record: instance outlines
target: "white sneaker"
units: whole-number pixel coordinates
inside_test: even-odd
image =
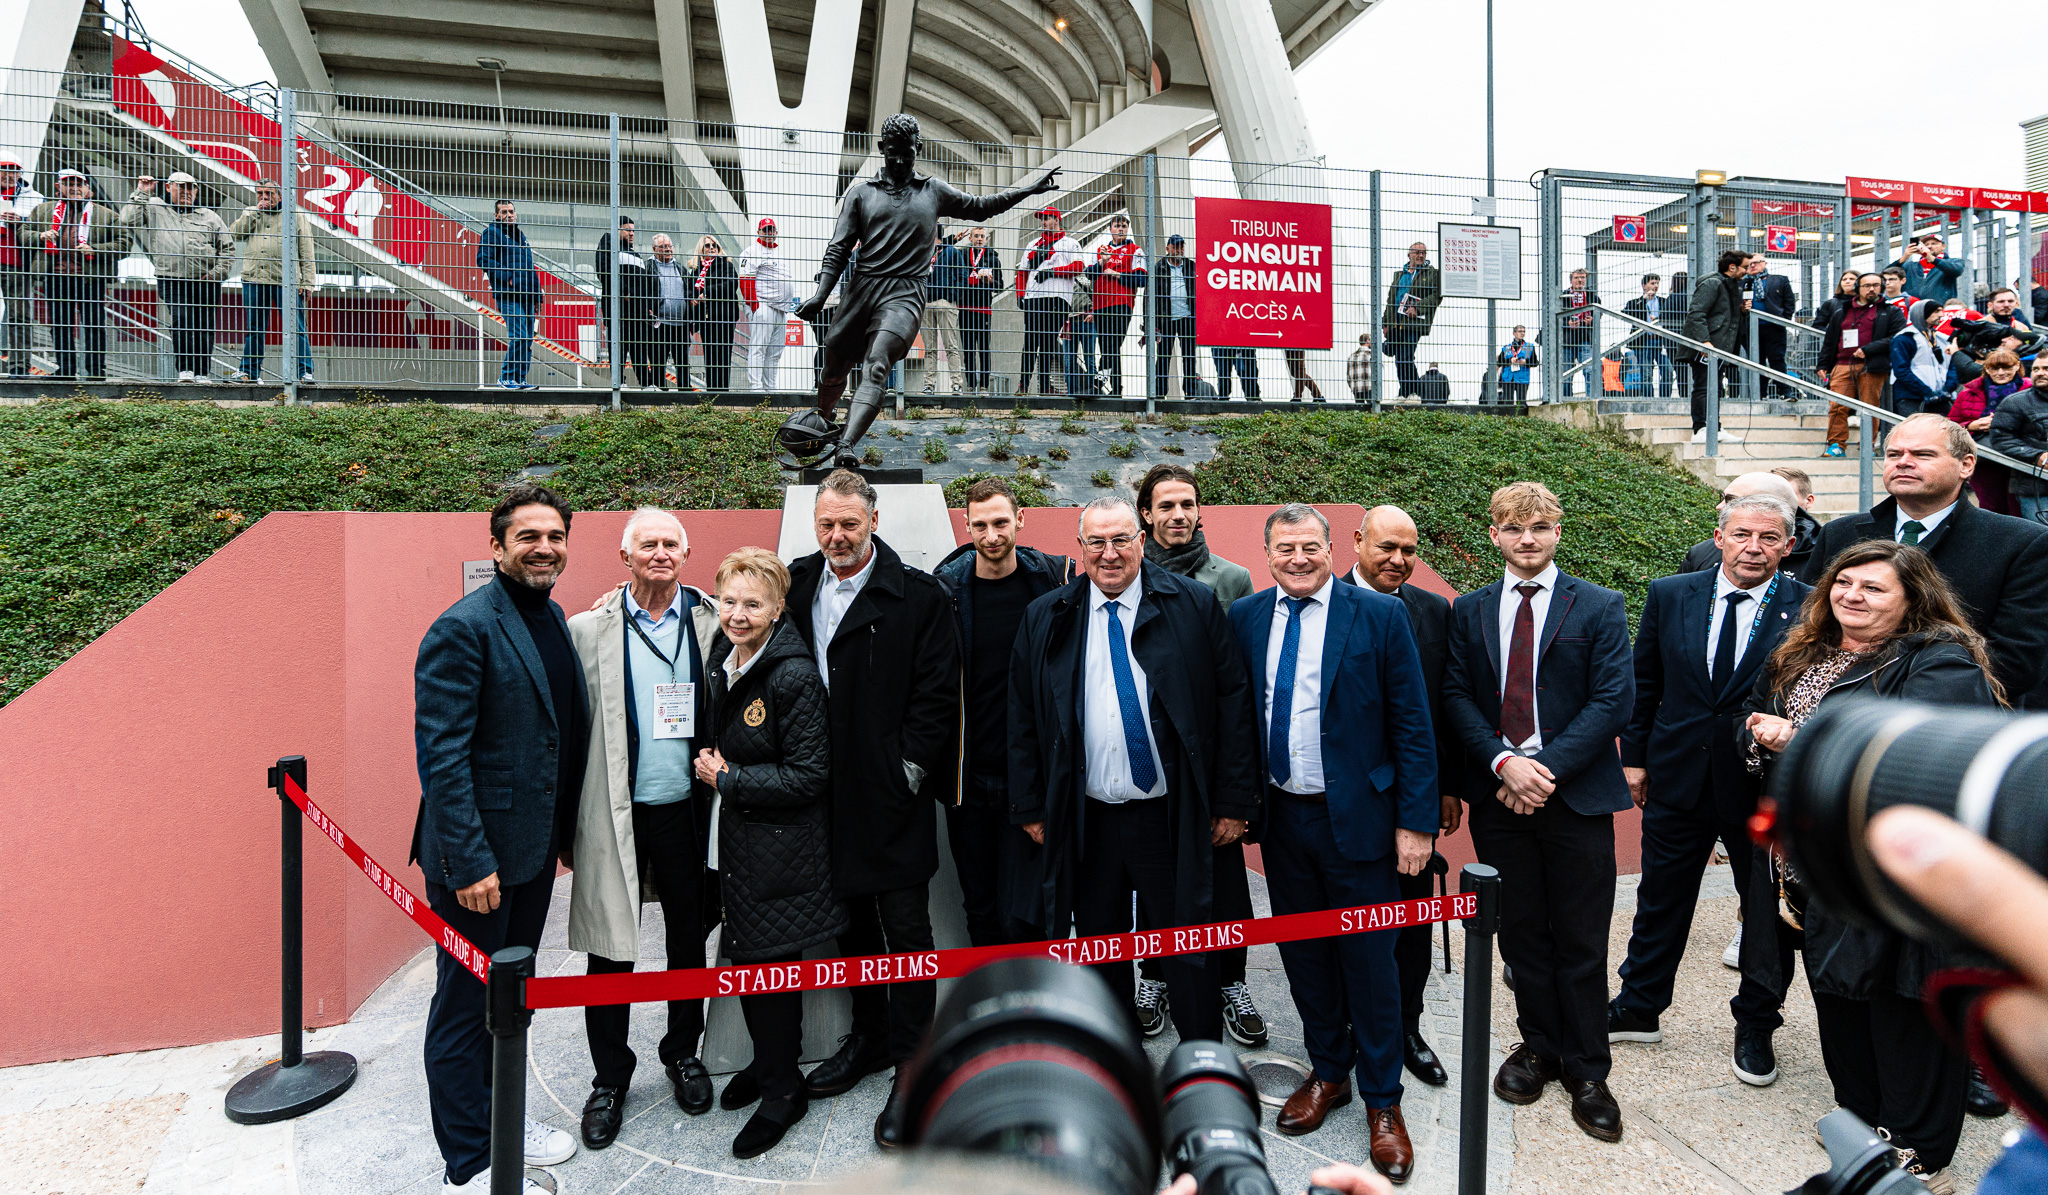
[[[1690,442],[1696,444],[1704,444],[1706,437],[1705,429],[1703,427],[1695,430],[1691,437]]]
[[[1742,927],[1738,925],[1737,931],[1721,957],[1722,964],[1731,969],[1740,969],[1740,948],[1742,940]]]
[[[441,1189],[443,1195],[488,1195],[490,1188],[490,1172],[488,1168],[471,1177],[468,1182],[459,1185],[449,1182],[445,1176]],[[545,1186],[530,1176],[525,1178],[521,1187],[521,1195],[566,1195],[566,1190],[559,1176],[549,1175],[545,1179],[552,1182],[552,1186]]]
[[[1846,426],[1853,428],[1860,428],[1862,425],[1862,417],[1859,415],[1852,415],[1848,417]]]
[[[569,1160],[578,1151],[575,1137],[563,1130],[554,1128],[530,1117],[526,1119],[523,1143],[524,1160],[527,1165],[536,1167],[556,1165]]]
[[[1744,439],[1739,435],[1723,429],[1718,432],[1718,441],[1722,443],[1740,443]]]
[[[177,380],[181,383],[192,383],[195,379],[193,371],[187,370],[180,370]]]

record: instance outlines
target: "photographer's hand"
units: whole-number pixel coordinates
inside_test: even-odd
[[[2006,962],[2027,985],[1986,996],[1983,1021],[2012,1061],[2038,1086],[2048,1087],[2048,939],[2038,928],[2048,921],[2048,881],[2011,855],[1947,817],[1922,808],[1901,805],[1881,812],[1870,824],[1868,842],[1873,859],[1907,894]]]

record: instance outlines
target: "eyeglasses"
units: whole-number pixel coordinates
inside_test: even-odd
[[[1126,534],[1108,538],[1088,538],[1081,541],[1084,548],[1091,556],[1100,556],[1109,551],[1120,553],[1127,549],[1140,538],[1137,534]]]

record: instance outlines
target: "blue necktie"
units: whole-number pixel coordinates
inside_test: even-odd
[[[1132,783],[1140,794],[1149,793],[1157,781],[1149,740],[1146,715],[1139,702],[1124,636],[1119,619],[1119,603],[1113,600],[1106,604],[1109,651],[1125,735],[1127,754]]]
[[[1276,784],[1284,785],[1290,777],[1289,743],[1297,661],[1300,642],[1302,611],[1312,599],[1287,597],[1283,599],[1288,608],[1288,618],[1271,697],[1271,720],[1268,739],[1269,769]]]

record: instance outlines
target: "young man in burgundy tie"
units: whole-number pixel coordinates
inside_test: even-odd
[[[1515,482],[1491,496],[1489,535],[1506,562],[1504,579],[1460,598],[1454,603],[1443,695],[1444,714],[1468,756],[1462,786],[1479,859],[1499,870],[1503,886],[1502,956],[1513,973],[1521,1042],[1497,1073],[1494,1092],[1514,1104],[1534,1103],[1550,1080],[1563,1080],[1577,1125],[1600,1141],[1621,1140],[1620,1111],[1605,1082],[1610,1069],[1606,1011],[1607,946],[1615,892],[1614,815],[1632,804],[1615,743],[1634,705],[1634,679],[1623,595],[1562,573],[1553,562],[1561,538],[1562,505],[1540,482]]]

